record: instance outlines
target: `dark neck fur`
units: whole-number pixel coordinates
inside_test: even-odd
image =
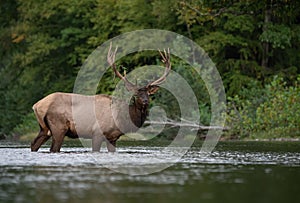
[[[148,114],[148,105],[142,105],[137,102],[138,101],[133,101],[133,104],[131,104],[129,109],[130,111],[130,116],[132,121],[137,127],[141,127],[145,121]]]

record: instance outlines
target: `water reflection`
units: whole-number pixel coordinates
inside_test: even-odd
[[[133,163],[146,164],[161,151],[159,147],[119,147],[119,152],[114,154],[103,152],[97,154],[101,159],[95,159],[95,154],[84,148],[63,148],[63,153],[55,154],[48,153],[48,149],[43,149],[37,153],[31,153],[29,148],[12,147],[1,147],[0,152],[0,202],[80,202],[84,201],[95,202],[142,202],[180,202],[184,201],[193,202],[251,202],[264,202],[268,201],[277,202],[284,200],[286,202],[300,200],[299,192],[300,168],[300,152],[278,151],[246,151],[225,149],[213,151],[213,153],[204,155],[200,153],[197,147],[192,148],[180,161],[164,171],[144,176],[132,176],[115,172],[107,168],[107,164],[115,164],[116,167],[127,166]]]

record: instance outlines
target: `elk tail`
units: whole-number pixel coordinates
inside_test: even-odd
[[[32,106],[32,108],[36,117],[37,120],[41,129],[41,130],[46,131],[47,131],[48,136],[49,135],[51,135],[50,131],[49,128],[50,130],[46,117],[46,112],[42,110],[39,108],[38,107],[38,102]]]

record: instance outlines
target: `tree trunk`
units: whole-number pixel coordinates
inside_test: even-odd
[[[269,46],[271,45],[267,42],[263,42],[263,53],[261,65],[265,70],[268,68],[269,58],[270,47]],[[271,22],[271,7],[270,9],[268,5],[267,6],[267,7],[265,11],[264,21],[263,30],[264,31],[266,31],[268,28],[268,23]]]

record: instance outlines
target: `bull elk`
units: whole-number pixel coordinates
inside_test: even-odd
[[[49,152],[60,152],[61,147],[65,136],[72,138],[83,138],[92,139],[92,151],[100,151],[102,142],[105,141],[109,152],[114,152],[118,138],[125,133],[133,129],[124,128],[120,129],[119,125],[126,126],[128,121],[122,118],[122,111],[117,112],[117,116],[113,116],[114,112],[112,105],[113,101],[112,96],[102,94],[90,96],[70,93],[64,93],[56,92],[45,97],[33,105],[33,109],[37,120],[40,126],[40,130],[37,136],[31,144],[31,151],[38,151],[41,145],[45,143],[52,136],[52,144]],[[136,126],[136,130],[141,127],[145,120],[148,112],[149,99],[149,95],[154,94],[158,89],[160,84],[164,82],[171,69],[170,57],[170,53],[169,49],[163,52],[159,52],[166,67],[163,75],[155,81],[150,82],[145,86],[139,87],[131,82],[116,69],[115,58],[117,51],[117,47],[113,52],[111,43],[107,55],[107,62],[112,68],[116,76],[120,78],[125,84],[127,91],[133,91],[134,97],[132,97],[133,102],[129,104],[123,102],[122,105],[127,107],[131,122]]]

